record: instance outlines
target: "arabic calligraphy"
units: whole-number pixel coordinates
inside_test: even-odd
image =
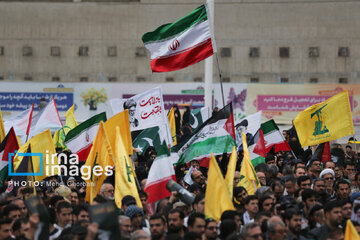
[[[152,115],[160,115],[162,112],[162,107],[160,106],[156,106],[150,111],[142,111],[141,113],[141,117],[142,119],[146,119]]]

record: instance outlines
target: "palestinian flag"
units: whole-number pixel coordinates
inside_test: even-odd
[[[172,194],[166,189],[166,183],[170,180],[176,181],[175,173],[170,154],[168,149],[166,143],[163,143],[158,151],[158,154],[151,167],[148,176],[146,185],[144,190],[148,193],[148,209],[152,215],[154,213],[155,207],[155,203],[160,200],[164,198],[168,197]]]
[[[252,141],[250,141],[254,143],[248,147],[250,159],[254,167],[261,163],[265,163],[265,159],[267,154],[265,146],[265,142],[264,138],[263,131],[262,129],[259,129],[254,136]]]
[[[209,11],[206,4],[199,7],[184,17],[175,22],[163,25],[159,27],[152,32],[145,33],[142,37],[145,47],[150,51],[151,59],[151,67],[153,72],[167,72],[181,69],[196,63],[210,56],[212,56],[216,49],[214,38],[210,26]]]
[[[285,139],[284,138],[278,127],[273,119],[272,119],[268,121],[262,124],[261,123],[261,128],[263,131],[266,146],[266,151],[269,152],[272,147],[275,146],[275,153],[281,151],[291,151],[291,149],[289,145]]]
[[[319,160],[323,163],[328,162],[326,161],[331,161],[331,157],[330,146],[329,142],[327,142],[319,144],[314,153],[312,156],[310,161],[315,160],[313,159],[317,159]]]
[[[14,151],[19,149],[19,147],[15,132],[13,127],[12,127],[0,145],[0,187],[4,186],[4,183],[8,176],[8,166],[9,158],[8,160],[9,153],[14,153]]]
[[[106,121],[106,114],[107,113],[103,112],[92,117],[71,130],[67,134],[64,142],[67,148],[73,153],[78,155],[79,161],[85,162],[89,154],[94,139],[97,133],[99,126],[100,121]]]
[[[176,152],[179,158],[177,164],[181,164],[186,163],[194,159],[204,159],[205,157],[209,158],[211,152],[215,155],[226,153],[231,153],[233,148],[236,144],[234,128],[234,124],[232,107],[231,103],[222,109],[214,116],[213,116],[206,121],[195,131],[192,134],[188,139],[173,147],[171,152]]]

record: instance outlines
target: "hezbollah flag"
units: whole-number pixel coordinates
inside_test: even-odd
[[[37,174],[35,177],[35,181],[40,181],[47,177],[60,174],[59,168],[58,161],[55,149],[52,140],[51,131],[48,129],[40,133],[33,137],[27,142],[19,148],[18,152],[15,156],[13,161],[14,163],[14,171],[16,171],[22,161],[24,157],[21,153],[26,153],[31,143],[32,160],[33,166],[33,172]]]
[[[232,151],[228,165],[226,174],[225,178],[225,182],[227,186],[231,197],[233,196],[233,185],[235,173],[237,160],[237,156],[236,147],[234,146]]]
[[[114,152],[115,154],[115,188],[114,192],[115,202],[118,208],[121,208],[121,201],[124,196],[129,195],[133,196],[136,200],[137,206],[142,208],[142,204],[138,192],[135,177],[131,167],[132,163],[130,157],[129,159],[128,153],[122,138],[119,127],[116,127],[116,139]]]
[[[124,145],[128,155],[132,155],[133,153],[132,141],[130,129],[129,116],[129,110],[127,109],[124,111],[120,112],[109,119],[104,123],[104,126],[110,143],[113,151],[114,152],[116,148],[116,136],[117,138],[116,131],[116,127],[119,127],[120,134],[122,138],[122,141]]]
[[[172,107],[168,114],[168,118],[170,127],[171,133],[173,144],[174,147],[177,143],[176,134],[176,128],[175,117],[174,108]]]
[[[238,186],[243,186],[247,191],[249,195],[254,195],[257,188],[261,187],[261,185],[259,181],[254,168],[250,159],[250,158],[247,146],[246,136],[243,132],[242,134],[243,146],[243,159],[240,172],[240,177],[239,181]]]
[[[77,126],[78,124],[74,115],[74,109],[75,105],[72,105],[66,112],[64,116],[66,117],[65,126],[64,124],[63,128],[58,130],[54,133],[53,140],[55,147],[58,148],[67,149],[64,143],[65,137],[69,131]]]
[[[5,129],[2,116],[1,107],[0,109],[0,143],[3,141],[6,135],[5,133]]]
[[[360,239],[360,237],[357,231],[352,223],[350,219],[348,219],[346,225],[344,240],[351,240]]]
[[[220,169],[213,154],[211,154],[209,166],[207,186],[205,194],[205,214],[206,218],[214,218],[218,223],[220,219],[223,212],[227,210],[235,210],[232,202],[232,198],[230,195],[226,184]]]
[[[113,166],[114,164],[113,160],[113,156],[111,148],[106,132],[104,128],[104,123],[101,121],[95,138],[92,145],[90,152],[85,163],[83,167],[88,169],[87,175],[81,177],[87,182],[86,195],[85,200],[91,204],[93,200],[98,193],[104,181],[108,175],[109,166]],[[99,170],[101,166],[103,172],[100,174],[96,174],[95,168]]]
[[[323,102],[314,105],[301,112],[294,120],[294,124],[302,147],[316,145],[325,142],[341,138],[355,133],[354,132],[351,109],[348,92],[344,91]]]

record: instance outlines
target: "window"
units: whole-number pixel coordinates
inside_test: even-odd
[[[146,80],[146,78],[144,77],[137,77],[136,80],[138,82],[145,82]]]
[[[290,56],[290,48],[288,47],[280,47],[279,50],[279,56],[282,58],[289,58]]]
[[[23,49],[23,56],[32,56],[33,55],[32,48],[33,47],[28,46],[24,46]]]
[[[80,77],[80,82],[88,82],[88,77]]]
[[[89,52],[89,47],[87,46],[80,46],[79,49],[79,53],[78,51],[79,56],[83,56],[81,57],[85,56],[88,56]]]
[[[230,77],[223,77],[222,80],[222,82],[231,82],[231,81]]]
[[[59,82],[60,81],[60,77],[56,76],[54,76],[53,78],[52,76],[52,81],[55,82]]]
[[[138,57],[142,57],[146,56],[146,48],[144,47],[137,47],[136,50],[135,55]]]
[[[348,79],[346,78],[339,78],[338,82],[342,84],[347,84],[348,83]]]
[[[280,82],[283,83],[288,83],[289,81],[289,79],[287,78],[280,78]]]
[[[309,47],[309,58],[315,58],[319,57],[319,47]]]
[[[117,47],[115,46],[110,46],[112,47],[108,47],[108,55],[109,57],[113,57],[117,56]]]
[[[350,53],[349,51],[349,47],[339,47],[338,52],[338,56],[341,57],[349,57]]]
[[[31,81],[34,79],[29,75],[25,75],[24,80],[27,81]]]
[[[117,82],[118,81],[117,77],[109,77],[108,80],[110,82]]]
[[[251,77],[253,78],[250,78],[250,82],[253,83],[259,83],[259,78],[255,77]]]
[[[194,82],[202,82],[202,77],[195,77],[194,80]]]
[[[259,48],[257,47],[250,47],[249,53],[249,57],[252,58],[258,58],[260,55]]]
[[[231,48],[225,47],[226,48],[221,48],[220,51],[220,56],[223,57],[231,57]]]
[[[310,78],[309,82],[312,83],[318,83],[318,78]]]
[[[166,77],[165,81],[168,82],[174,82],[174,78],[172,77]]]
[[[52,46],[54,47],[51,47],[50,52],[51,50],[51,56],[60,56],[61,54],[60,47],[56,46]]]
[[[3,56],[5,52],[4,47],[5,46],[0,46],[0,56]]]

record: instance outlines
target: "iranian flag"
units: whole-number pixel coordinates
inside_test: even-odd
[[[226,153],[231,153],[233,148],[236,144],[234,128],[234,124],[232,107],[231,103],[222,109],[215,115],[210,118],[206,121],[195,131],[192,134],[188,139],[173,147],[171,152],[177,153],[179,159],[177,164],[181,164],[186,163],[194,159],[209,159],[211,152],[215,155]],[[206,166],[204,163],[202,166]]]
[[[215,42],[212,30],[210,26],[209,11],[206,4],[199,7],[184,17],[175,22],[163,25],[159,27],[152,32],[145,33],[142,37],[145,47],[150,51],[151,59],[151,67],[153,72],[167,72],[181,69],[196,63],[212,55],[216,50]]]
[[[0,187],[4,186],[5,181],[8,176],[8,164],[9,160],[8,157],[9,153],[14,153],[14,151],[19,149],[19,147],[14,128],[11,128],[6,136],[0,145]]]
[[[151,167],[148,176],[146,185],[144,190],[148,193],[148,209],[152,215],[155,211],[155,203],[160,200],[170,196],[171,194],[166,188],[166,183],[170,180],[176,181],[175,173],[171,158],[169,151],[165,142],[159,147],[158,154]]]
[[[100,121],[105,121],[107,120],[105,111],[94,116],[80,124],[76,127],[69,131],[66,136],[64,143],[71,152],[77,154],[80,161],[85,162],[89,154],[94,139],[97,133],[99,127]]]
[[[261,123],[261,128],[263,131],[266,146],[266,151],[269,152],[272,147],[275,146],[275,153],[281,151],[291,151],[291,149],[289,145],[285,139],[284,138],[278,127],[273,119],[272,119],[268,121],[262,124]]]

